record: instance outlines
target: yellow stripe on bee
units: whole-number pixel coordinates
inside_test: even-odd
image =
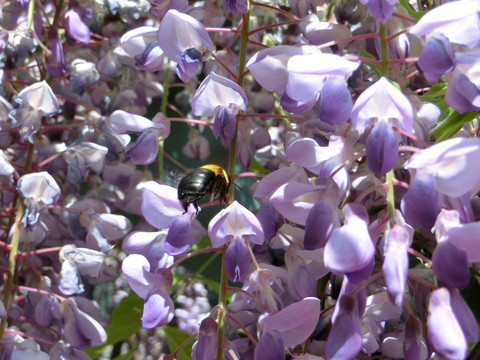
[[[212,171],[217,175],[221,175],[222,176],[226,179],[229,179],[228,175],[224,168],[221,167],[217,165],[212,164],[209,164],[199,167],[202,168]]]

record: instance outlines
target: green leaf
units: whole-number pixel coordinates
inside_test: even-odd
[[[190,334],[184,332],[176,328],[172,327],[168,325],[166,325],[161,328],[165,332],[168,345],[171,352],[173,352],[185,343],[190,336]],[[191,340],[177,355],[177,360],[191,360],[191,354],[193,343]]]
[[[425,13],[425,12],[421,10],[417,11],[408,1],[409,0],[399,0],[399,2],[398,2],[408,13],[408,14],[416,20],[418,20],[417,21],[421,19]]]
[[[479,112],[469,112],[464,114],[460,114],[452,110],[451,112],[445,119],[438,123],[432,131],[438,142],[449,138],[456,134],[462,127],[464,124],[469,122],[476,118],[479,114]]]

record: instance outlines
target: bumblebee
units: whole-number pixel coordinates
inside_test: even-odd
[[[180,182],[178,188],[178,198],[182,205],[186,213],[190,204],[193,204],[198,214],[198,206],[197,202],[202,198],[206,196],[210,196],[210,203],[212,203],[216,200],[226,203],[227,194],[231,183],[230,177],[224,168],[213,164],[209,164],[192,170],[183,177]]]

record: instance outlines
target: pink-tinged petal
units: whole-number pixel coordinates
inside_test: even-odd
[[[254,198],[270,198],[273,193],[280,187],[285,184],[291,182],[296,182],[306,184],[310,184],[309,179],[304,169],[300,167],[296,166],[291,166],[282,168],[278,170],[274,171],[266,176],[258,183],[254,193]]]
[[[167,57],[173,61],[178,61],[180,56],[187,50],[194,48],[201,52],[202,58],[208,56],[215,48],[205,27],[197,20],[191,16],[180,12],[171,8],[167,13],[161,22],[158,31],[157,38],[159,46],[164,52]]]
[[[331,270],[334,274],[344,274],[361,270],[371,263],[375,250],[372,240],[369,233],[367,222],[363,219],[365,210],[357,205],[349,204],[344,207],[345,217],[345,224],[333,232],[325,247],[324,258],[325,266]]]
[[[153,181],[146,182],[143,187],[142,208],[142,213],[145,219],[153,226],[159,229],[164,229],[169,227],[172,221],[173,217],[182,215],[184,211],[178,198],[178,194],[177,189],[166,185],[159,184]]]
[[[232,282],[244,282],[249,274],[248,270],[249,270],[251,262],[250,253],[248,248],[248,244],[245,243],[244,239],[236,237],[229,245],[226,251],[225,256],[225,266],[228,278]]]
[[[287,65],[288,61],[292,56],[310,52],[318,52],[319,50],[313,46],[304,46],[300,47],[281,45],[268,48],[260,51],[253,55],[247,63],[247,67],[257,82],[265,89],[272,92],[274,91],[279,94],[283,94],[287,83],[288,77]]]
[[[413,239],[412,232],[399,225],[395,225],[392,229],[388,230],[385,236],[385,244],[386,248],[384,261],[383,264],[383,272],[388,294],[393,304],[400,307],[403,302],[403,298],[405,291],[405,287],[409,263],[407,250]]]
[[[173,218],[173,219],[169,227],[167,235],[165,241],[165,247],[164,249],[166,253],[172,256],[181,256],[189,252],[193,245],[194,241],[192,230],[189,218],[182,216],[177,216]]]
[[[132,132],[136,133],[143,132],[148,129],[153,127],[154,125],[151,120],[139,115],[129,113],[123,110],[116,110],[111,114],[109,118],[110,124],[114,130],[120,134],[124,134]]]
[[[410,29],[410,33],[419,37],[425,36],[432,32],[441,33],[447,37],[452,43],[456,43],[464,45],[470,48],[477,47],[480,43],[480,25],[478,21],[478,13],[480,10],[480,4],[475,1],[462,2],[462,6],[454,2],[446,3],[429,11],[421,18],[419,22]]]
[[[309,213],[314,204],[326,197],[326,187],[322,185],[316,185],[297,183],[287,183],[276,190],[269,199],[271,203],[279,213],[287,219],[300,225],[305,225]]]
[[[448,359],[464,359],[467,353],[468,347],[467,341],[461,327],[451,306],[451,299],[450,292],[445,288],[440,288],[432,292],[429,305],[428,330],[428,335],[431,344],[436,352],[441,356]]]
[[[224,77],[211,72],[200,85],[191,101],[192,111],[195,116],[212,116],[216,114],[218,107],[230,108],[234,115],[240,110],[245,110],[248,103],[247,97],[243,89],[236,83]]]
[[[234,202],[215,216],[210,222],[208,228],[208,233],[214,248],[220,247],[236,238],[242,238],[246,241],[256,244],[263,244],[264,240],[264,235],[262,227],[256,216],[243,206],[236,201]]]
[[[287,306],[275,314],[267,315],[260,319],[260,322],[264,329],[277,332],[281,336],[286,347],[293,347],[305,341],[312,333],[316,326],[320,316],[320,299],[312,297],[307,297],[300,301]]]
[[[292,100],[307,102],[317,98],[322,88],[327,76],[337,76],[345,78],[358,68],[359,63],[346,60],[340,56],[326,53],[314,53],[303,55],[296,55],[290,58],[287,65],[288,73],[288,79],[286,87],[286,92]]]
[[[357,314],[357,305],[354,297],[348,295],[344,295],[339,299],[340,305],[339,311],[332,325],[328,338],[325,351],[328,359],[335,360],[354,359],[361,349],[362,339],[360,328],[360,321]]]
[[[143,310],[142,321],[142,326],[147,329],[150,329],[168,324],[172,320],[174,316],[174,304],[168,293],[155,289],[146,296]]]
[[[352,123],[355,129],[363,133],[367,127],[378,119],[385,121],[393,121],[392,125],[397,126],[412,134],[413,120],[413,108],[407,97],[399,90],[386,78],[383,77],[368,88],[359,96],[354,105],[352,111]]]
[[[418,152],[414,154],[406,168],[428,173],[434,176],[437,182],[437,188],[440,193],[453,197],[457,197],[469,192],[477,192],[480,186],[480,162],[476,160],[480,157],[480,138],[462,138],[458,137],[446,140]]]

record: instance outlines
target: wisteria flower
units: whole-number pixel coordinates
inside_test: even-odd
[[[125,33],[120,40],[128,54],[133,58],[140,69],[153,72],[161,69],[164,63],[164,58],[162,49],[158,46],[157,35],[158,28],[148,26],[142,26]]]
[[[131,288],[139,296],[145,300],[143,311],[142,322],[143,327],[149,329],[169,323],[174,318],[174,305],[172,300],[169,295],[170,288],[172,284],[172,276],[170,270],[166,269],[158,269],[152,272],[151,266],[147,259],[142,255],[138,254],[131,254],[122,262],[122,270],[126,277]]]
[[[226,253],[226,269],[228,277],[232,282],[244,281],[248,273],[249,266],[251,262],[248,247],[250,243],[255,244],[263,244],[264,240],[264,233],[261,225],[255,215],[235,201],[215,216],[210,222],[208,228],[208,233],[212,243],[212,247],[216,248],[229,244]]]
[[[127,154],[132,162],[139,165],[149,165],[156,159],[159,149],[159,141],[168,137],[170,133],[170,122],[162,113],[158,113],[151,121],[144,117],[126,112],[122,110],[117,110],[111,114],[109,120],[112,128],[120,134],[135,133],[141,133],[134,145],[127,148]]]
[[[384,24],[386,24],[388,20],[392,17],[393,10],[398,0],[360,0],[361,3],[367,5],[370,12],[375,19],[375,20],[379,21]]]
[[[208,34],[204,26],[197,19],[173,9],[170,9],[161,22],[158,31],[158,44],[168,58],[177,63],[176,72],[183,82],[187,82],[196,74],[201,62],[206,60],[215,47]]]
[[[191,104],[193,114],[197,116],[214,116],[213,132],[215,136],[220,138],[224,146],[228,145],[233,137],[236,126],[236,116],[239,111],[246,110],[248,103],[247,97],[243,89],[236,83],[226,78],[211,72],[205,79],[199,87],[192,100]]]
[[[25,204],[27,208],[24,216],[22,220],[24,227],[32,226],[38,223],[41,207],[47,205],[51,205],[57,202],[61,194],[60,188],[54,178],[46,172],[40,172],[25,175],[20,178],[17,185],[17,189],[19,193],[25,200]]]
[[[50,87],[45,81],[41,81],[27,87],[20,91],[15,101],[21,106],[9,113],[9,117],[14,121],[14,127],[20,127],[20,134],[23,141],[27,139],[29,142],[33,143],[34,139],[33,135],[40,129],[42,117],[50,117],[60,112],[60,106],[57,98]]]

